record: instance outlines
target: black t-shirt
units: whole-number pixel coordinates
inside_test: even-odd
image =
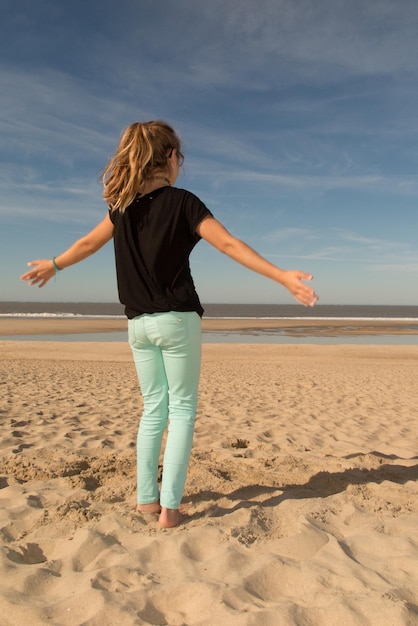
[[[188,191],[167,186],[136,198],[123,213],[116,211],[110,211],[110,218],[114,225],[114,242],[119,298],[129,319],[145,313],[166,312],[171,310],[180,311],[195,311],[202,317],[203,310],[194,286],[189,264],[190,253],[200,238],[196,233],[196,228],[204,218],[212,215],[205,205],[194,195]]]

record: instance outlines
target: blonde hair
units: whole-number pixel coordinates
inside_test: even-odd
[[[122,212],[135,198],[137,194],[141,193],[146,181],[158,173],[165,173],[167,169],[167,160],[175,148],[181,165],[184,158],[181,152],[181,141],[173,128],[163,121],[158,120],[141,123],[136,122],[127,127],[123,132],[116,151],[104,170],[102,179],[104,187],[103,196],[111,210],[118,210]]]

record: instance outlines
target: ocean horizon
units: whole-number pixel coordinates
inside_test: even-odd
[[[318,304],[314,307],[306,307],[296,304],[257,304],[203,303],[204,313],[204,318],[237,319],[315,319],[321,320],[334,319],[392,320],[393,319],[418,321],[418,306],[408,305],[338,305]],[[96,302],[61,302],[1,301],[0,306],[0,317],[72,317],[125,319],[123,304],[112,302],[108,303]]]
[[[312,308],[296,304],[248,304],[208,303],[203,305],[205,310],[204,319],[271,320],[299,320],[308,322],[299,336],[294,336],[285,325],[281,328],[265,328],[246,330],[230,330],[224,331],[204,330],[202,334],[203,343],[286,343],[301,344],[306,343],[337,344],[412,345],[418,345],[418,306],[402,305],[327,305],[319,304]],[[45,319],[46,325],[48,319],[89,319],[106,320],[125,319],[124,308],[120,303],[74,302],[26,302],[4,301],[0,303],[0,319]],[[2,336],[0,330],[0,340],[69,341],[83,341],[106,342],[127,341],[127,331],[109,332],[58,334],[14,335]],[[352,332],[347,335],[339,333],[334,336],[319,336],[317,327],[313,333],[309,320],[323,321],[325,330],[329,321],[346,321],[351,330],[358,328],[355,322],[368,321],[375,332]],[[386,321],[392,328],[408,329],[410,334],[391,332],[390,334],[377,330],[378,324]]]

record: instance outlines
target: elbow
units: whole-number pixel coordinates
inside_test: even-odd
[[[222,253],[228,256],[233,257],[236,250],[239,244],[239,240],[234,237],[228,237],[228,238],[221,242],[218,247],[218,250]]]
[[[95,253],[96,251],[96,246],[95,246],[93,241],[91,241],[88,237],[84,237],[79,240],[79,245],[83,254],[87,257]]]

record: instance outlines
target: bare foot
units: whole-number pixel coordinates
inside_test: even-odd
[[[161,508],[160,504],[157,500],[156,502],[145,504],[137,504],[136,509],[138,512],[152,514],[158,514],[161,512]]]
[[[176,526],[180,524],[185,520],[187,516],[183,515],[178,509],[171,509],[163,507],[162,506],[161,511],[159,518],[159,523],[161,527],[166,528],[171,528]]]

